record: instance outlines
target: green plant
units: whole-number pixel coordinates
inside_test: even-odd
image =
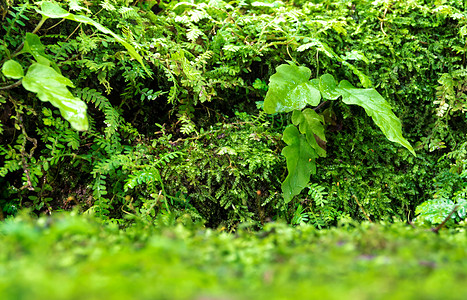
[[[41,11],[51,15],[36,33],[44,49],[43,54],[78,88],[70,89],[72,96],[86,102],[89,131],[74,134],[67,122],[60,122],[60,113],[23,88],[4,88],[16,84],[0,72],[0,122],[2,126],[0,165],[3,183],[9,188],[0,204],[8,215],[16,207],[31,207],[41,212],[78,206],[83,211],[94,211],[105,219],[121,223],[124,216],[142,215],[150,224],[159,217],[170,222],[188,213],[196,219],[196,212],[212,226],[236,227],[239,221],[256,219],[258,226],[270,219],[291,219],[299,202],[309,216],[309,223],[321,228],[339,224],[342,220],[366,218],[363,211],[373,220],[411,219],[416,206],[434,194],[432,178],[448,169],[461,174],[466,123],[461,108],[465,77],[461,71],[465,62],[465,21],[462,16],[463,4],[457,1],[441,3],[365,1],[283,1],[233,1],[156,2],[100,1],[95,0],[59,2],[60,10],[41,8],[43,4],[17,0],[0,3],[0,65],[12,58],[26,70],[36,59],[29,52],[17,56],[16,50],[42,19]],[[267,91],[267,83],[276,66],[287,60],[309,67],[313,78],[319,78],[324,70],[335,77],[348,79],[353,85],[378,90],[404,125],[404,136],[415,143],[416,158],[392,144],[367,119],[363,109],[337,101],[321,102],[315,112],[323,119],[326,150],[312,149],[327,156],[316,160],[316,173],[313,178],[326,193],[319,206],[306,191],[286,205],[277,192],[286,176],[283,157],[278,154],[283,146],[277,133],[283,131],[289,116],[285,114],[260,115],[262,127],[245,120],[245,116],[256,118]],[[139,53],[144,65],[132,56],[113,34],[102,32],[91,21],[77,22],[83,15],[117,34]],[[452,109],[440,119],[434,114],[444,98]],[[438,158],[454,150],[452,165],[438,164]],[[164,164],[151,164],[172,152],[184,153]],[[308,117],[313,113],[304,110],[295,114],[293,122]],[[235,130],[248,136],[261,136],[260,140],[236,138]],[[244,152],[233,138],[254,150]],[[130,177],[135,187],[124,189]],[[454,89],[449,91],[449,77],[453,77]],[[266,177],[257,176],[272,165]],[[157,180],[156,169],[163,180]]]
[[[283,139],[287,145],[281,152],[286,157],[288,173],[287,177],[282,184],[282,189],[285,201],[288,202],[302,191],[309,182],[311,174],[316,173],[316,158],[326,156],[324,147],[326,140],[324,132],[324,117],[319,115],[316,111],[319,107],[322,98],[328,101],[337,100],[340,96],[345,104],[352,104],[362,106],[368,115],[372,117],[375,122],[389,140],[400,144],[409,150],[414,155],[416,154],[410,144],[402,135],[401,123],[393,113],[390,106],[375,89],[361,89],[353,87],[348,81],[344,80],[337,84],[333,76],[325,73],[318,79],[310,80],[311,70],[305,67],[300,67],[293,64],[277,66],[276,73],[270,78],[269,89],[264,102],[264,110],[270,114],[281,112],[292,112],[292,125],[288,126],[283,133]],[[307,105],[316,106],[316,110],[305,108]]]
[[[300,204],[298,204],[296,209],[290,222],[291,225],[299,225],[303,223],[306,223],[309,219],[309,214],[305,212],[307,210]]]
[[[151,226],[138,220],[130,226],[120,228],[115,224],[102,224],[101,220],[75,213],[61,213],[35,218],[25,211],[0,223],[0,291],[6,299],[33,299],[40,300],[105,298],[110,300],[126,298],[187,299],[219,298],[226,299],[270,299],[311,298],[344,299],[350,294],[362,299],[432,299],[461,299],[465,296],[459,291],[465,287],[467,242],[464,228],[444,230],[438,235],[422,228],[413,228],[403,222],[376,224],[350,222],[334,228],[318,230],[307,224],[293,227],[281,222],[270,222],[260,231],[252,231],[251,227],[243,226],[231,235],[225,231],[206,228],[197,224],[183,225],[175,220],[173,226]]]
[[[62,18],[86,24],[92,25],[100,31],[112,36],[126,48],[131,56],[140,62],[146,72],[150,75],[148,70],[145,68],[141,57],[131,45],[119,36],[95,21],[85,16],[72,14],[63,9],[58,5],[54,3],[45,1],[41,5],[41,10],[37,10],[43,17],[32,33],[27,33],[23,44],[13,53],[12,57],[16,56],[20,54],[28,53],[32,55],[36,61],[29,66],[26,75],[21,64],[14,60],[10,59],[5,62],[2,67],[2,71],[5,76],[12,79],[19,79],[19,81],[3,89],[15,87],[21,83],[26,90],[37,93],[38,98],[43,101],[47,101],[59,109],[63,117],[70,122],[73,128],[82,131],[88,129],[88,120],[86,114],[86,107],[85,103],[71,94],[67,87],[74,87],[73,83],[68,79],[62,75],[56,63],[46,54],[44,45],[40,42],[40,38],[35,34],[42,26],[47,19],[52,18]]]
[[[447,168],[436,176],[433,180],[434,182],[434,189],[431,196],[433,198],[424,202],[417,206],[415,212],[417,216],[416,221],[420,223],[425,223],[435,225],[446,223],[447,226],[451,226],[465,220],[467,207],[467,172],[464,168],[465,161],[464,157],[465,145],[463,145],[458,151],[449,153],[440,159],[440,163],[447,164],[453,157],[457,158],[457,163],[451,165],[451,169]]]

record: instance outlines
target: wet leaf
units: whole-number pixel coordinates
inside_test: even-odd
[[[321,95],[315,84],[309,80],[311,73],[310,69],[293,65],[284,64],[276,67],[276,73],[270,77],[269,89],[264,102],[264,109],[267,113],[288,112],[302,109],[308,104],[314,106],[318,105],[321,99]]]
[[[32,92],[37,93],[38,98],[43,101],[49,102],[60,110],[61,115],[70,122],[71,126],[76,130],[83,131],[88,129],[88,120],[86,114],[86,104],[78,98],[74,97],[66,86],[73,87],[72,81],[58,73],[53,68],[38,63],[34,63],[29,68],[22,82],[25,89]]]
[[[402,126],[400,121],[392,111],[390,104],[374,89],[362,89],[353,87],[348,81],[344,80],[340,82],[337,91],[342,94],[342,101],[347,104],[351,104],[358,105],[364,108],[366,112],[374,121],[390,141],[398,143],[406,148],[414,155],[416,155],[411,145],[402,135]]]
[[[341,94],[336,90],[337,86],[337,83],[332,75],[328,74],[325,74],[320,77],[319,82],[319,89],[324,99],[335,100],[341,96]]]
[[[24,76],[24,72],[22,66],[17,62],[13,60],[8,60],[3,64],[2,68],[2,72],[6,77],[14,79],[19,79],[23,77]]]
[[[290,125],[285,130],[283,134],[283,139],[287,146],[282,151],[282,153],[286,158],[288,174],[282,185],[282,190],[284,197],[286,203],[290,202],[295,195],[297,195],[305,188],[309,181],[311,173],[316,173],[316,165],[315,160],[317,157],[315,150],[310,146],[305,136],[299,133],[298,129],[294,125]]]
[[[311,147],[316,151],[319,156],[324,157],[326,156],[326,151],[319,145],[316,137],[318,137],[321,141],[325,142],[326,140],[324,132],[324,128],[323,124],[324,122],[323,117],[319,115],[313,110],[308,108],[302,111],[294,111],[292,116],[292,120],[293,124],[299,126],[300,133],[305,134],[308,142]]]

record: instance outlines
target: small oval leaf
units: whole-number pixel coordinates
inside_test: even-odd
[[[319,82],[319,89],[324,99],[335,100],[341,96],[341,94],[336,90],[337,86],[337,83],[333,76],[329,74],[325,74],[320,77]]]
[[[13,60],[8,60],[3,64],[2,68],[2,72],[6,77],[14,79],[19,79],[23,77],[24,77],[24,73],[23,68],[19,63]]]
[[[37,10],[37,12],[47,17],[52,18],[64,18],[71,14],[65,10],[58,5],[58,4],[48,1],[47,2],[43,2],[41,6],[41,10]]]

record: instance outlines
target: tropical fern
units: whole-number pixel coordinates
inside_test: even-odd
[[[327,194],[326,190],[325,192],[325,187],[319,185],[315,183],[311,183],[313,184],[309,184],[308,189],[309,189],[308,194],[313,201],[314,201],[317,206],[324,207],[328,202],[325,198]]]
[[[25,16],[29,12],[30,6],[29,2],[26,2],[17,7],[11,7],[9,11],[9,15],[2,23],[2,27],[5,31],[5,35],[3,37],[3,41],[12,46],[17,47],[22,41],[18,39],[11,36],[13,34],[19,34],[22,26],[23,28],[26,24],[25,25],[24,21],[29,21],[29,17]]]
[[[87,87],[83,89],[77,88],[75,91],[78,97],[79,97],[84,101],[95,104],[96,107],[104,113],[105,117],[104,123],[106,126],[104,130],[106,138],[112,140],[118,139],[118,129],[123,120],[120,113],[112,106],[108,99],[99,92],[94,89],[91,89]]]

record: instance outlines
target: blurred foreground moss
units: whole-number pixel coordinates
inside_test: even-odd
[[[376,225],[367,223],[318,231],[310,226],[291,227],[281,223],[270,223],[260,232],[249,231],[247,226],[233,234],[197,227],[178,226],[159,228],[137,225],[124,229],[111,225],[103,225],[91,218],[70,214],[61,214],[48,218],[32,219],[24,215],[0,223],[0,293],[3,299],[237,299],[311,299],[316,297],[333,299],[464,299],[463,290],[467,276],[467,240],[465,230],[443,231],[438,235],[424,229],[415,229],[401,223]]]

